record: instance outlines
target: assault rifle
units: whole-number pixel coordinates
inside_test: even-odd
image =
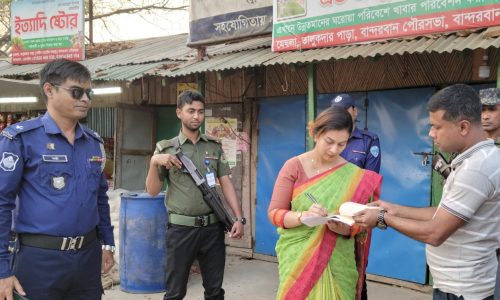
[[[442,153],[438,152],[415,152],[412,154],[418,155],[422,155],[423,157],[422,162],[422,166],[426,166],[428,163],[429,156],[432,156],[432,160],[431,165],[433,170],[434,170],[441,176],[446,180],[452,170],[451,164],[451,160],[452,160],[454,156],[450,156],[450,162],[444,157]]]
[[[231,232],[234,223],[231,216],[222,203],[220,197],[215,189],[210,187],[204,178],[191,160],[180,151],[176,152],[176,157],[182,162],[183,166],[188,172],[191,176],[193,180],[198,187],[202,191],[203,198],[213,211],[219,220],[224,225],[226,232]]]
[[[449,163],[445,158],[440,152],[436,152],[433,156],[432,163],[432,168],[445,179],[448,177],[452,170],[451,164],[451,160]]]

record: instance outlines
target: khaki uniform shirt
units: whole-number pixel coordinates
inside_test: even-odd
[[[163,140],[157,143],[156,147],[155,154],[170,154],[175,155],[176,151],[175,146],[175,140],[179,138],[179,144],[184,155],[190,158],[196,167],[205,178],[207,173],[213,172],[216,178],[219,178],[230,174],[230,169],[225,157],[220,143],[214,138],[201,134],[195,145],[181,132],[178,136],[168,140]],[[180,215],[195,216],[206,215],[212,212],[211,208],[207,205],[202,196],[201,190],[197,187],[189,173],[175,167],[168,170],[163,166],[159,166],[158,173],[160,180],[167,180],[167,191],[165,201],[169,213],[182,214]]]

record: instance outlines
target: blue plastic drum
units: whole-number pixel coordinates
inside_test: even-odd
[[[119,246],[120,264],[120,287],[122,291],[133,293],[157,293],[165,291],[166,241],[167,212],[164,203],[164,199],[165,195],[162,193],[154,197],[146,193],[131,193],[121,195],[119,235],[120,242]]]

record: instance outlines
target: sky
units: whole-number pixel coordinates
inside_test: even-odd
[[[150,14],[124,14],[115,16],[108,18],[108,31],[101,21],[94,21],[94,42],[103,42],[129,40],[138,39],[161,36],[171,35],[188,32],[189,28],[189,12],[187,11],[175,11]],[[86,28],[87,34],[88,37],[88,28]]]

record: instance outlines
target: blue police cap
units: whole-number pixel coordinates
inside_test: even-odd
[[[342,106],[346,109],[355,106],[355,101],[347,94],[339,94],[338,96],[334,97],[331,101],[331,106]]]

